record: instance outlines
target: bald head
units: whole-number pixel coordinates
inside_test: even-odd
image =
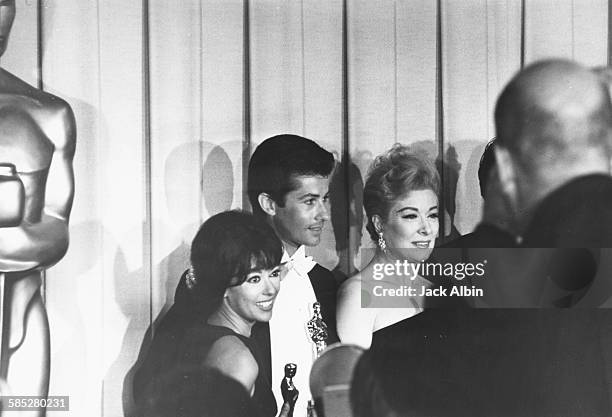
[[[526,226],[535,208],[547,195],[571,180],[590,174],[609,174],[612,149],[612,105],[607,88],[598,74],[573,62],[561,60],[548,60],[532,64],[516,75],[504,89],[498,100],[495,111],[497,138],[495,150],[501,189],[511,207],[513,231],[519,235]]]
[[[602,161],[610,159],[612,119],[612,110],[609,93],[599,77],[591,71],[573,62],[558,60],[551,60],[535,63],[519,73],[506,87],[499,98],[495,111],[495,120],[499,145],[507,149],[522,170],[536,176],[544,171],[562,167],[566,169],[576,164],[582,164],[585,156],[592,153],[601,155]]]

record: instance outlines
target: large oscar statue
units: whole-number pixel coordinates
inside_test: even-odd
[[[74,115],[68,104],[60,98],[36,89],[0,67],[0,292],[3,296],[2,301],[1,367],[0,376],[6,382],[11,395],[26,396],[45,396],[48,392],[50,361],[49,328],[46,311],[41,296],[40,288],[44,271],[62,258],[68,248],[68,221],[74,194],[74,183],[72,163],[76,137]],[[15,13],[15,0],[0,1],[0,57],[4,53]],[[22,412],[21,416],[41,416],[40,412]]]

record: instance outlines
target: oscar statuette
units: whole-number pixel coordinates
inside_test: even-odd
[[[289,408],[287,415],[287,417],[293,417],[293,413],[296,401],[298,397],[299,393],[293,382],[293,378],[296,374],[297,369],[297,365],[292,363],[287,363],[284,368],[284,377],[281,383],[281,392],[283,397],[284,403],[283,407],[285,407],[285,403]]]
[[[321,307],[319,302],[315,302],[313,305],[313,316],[307,323],[307,327],[308,333],[314,345],[314,355],[315,361],[327,347],[328,332],[327,326],[323,320],[321,313]],[[315,405],[314,400],[310,399],[308,402],[307,411],[307,417],[316,417]]]

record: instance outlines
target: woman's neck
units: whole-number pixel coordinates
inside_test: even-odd
[[[249,322],[237,313],[230,307],[225,298],[224,298],[220,307],[211,315],[207,321],[210,324],[225,327],[230,329],[237,333],[246,337],[250,337],[252,328],[254,322]]]
[[[399,261],[403,262],[404,260],[394,255],[392,251],[388,250],[384,251],[379,248],[377,248],[373,258],[373,262],[378,263],[390,263],[392,264],[399,260]]]

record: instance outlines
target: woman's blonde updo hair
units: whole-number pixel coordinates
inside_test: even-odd
[[[363,194],[363,202],[368,221],[366,228],[374,242],[379,238],[371,218],[376,214],[386,221],[391,207],[395,201],[412,191],[425,190],[431,190],[438,196],[440,182],[438,173],[434,165],[425,154],[412,152],[409,147],[396,143],[389,151],[377,157],[369,168]]]

